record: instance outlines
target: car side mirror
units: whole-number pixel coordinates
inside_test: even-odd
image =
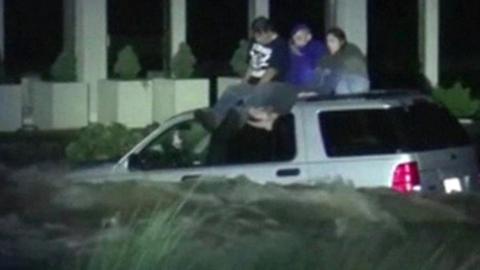
[[[139,170],[143,170],[143,163],[142,159],[141,159],[139,154],[134,154],[136,153],[132,154],[131,154],[128,159],[128,168],[131,170],[135,171]]]

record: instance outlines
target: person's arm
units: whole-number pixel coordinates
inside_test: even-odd
[[[246,71],[243,77],[243,82],[246,83],[251,79],[252,75],[251,59],[251,52],[253,44],[253,41],[250,40],[249,42],[247,52],[248,50],[247,58],[245,59],[248,64],[247,70]]]
[[[245,82],[245,83],[249,81],[251,77],[251,73],[252,71],[250,67],[248,67],[243,78],[243,82]]]
[[[266,83],[273,81],[273,80],[278,73],[278,71],[274,68],[268,68],[265,73],[262,77],[259,82],[259,84]]]
[[[290,50],[290,52],[295,55],[300,56],[302,56],[303,55],[299,48],[293,44],[291,43],[289,44]]]
[[[272,81],[278,77],[280,77],[288,71],[290,62],[290,50],[289,46],[287,42],[283,41],[284,42],[277,43],[273,49],[272,55],[269,61],[269,66],[265,73],[261,78],[259,83],[267,83]]]
[[[309,60],[312,68],[314,68],[319,65],[323,58],[328,55],[328,52],[326,47],[323,43],[323,42],[316,40],[317,41],[313,41],[311,55],[309,56]]]

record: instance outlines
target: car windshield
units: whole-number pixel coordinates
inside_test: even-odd
[[[423,102],[409,106],[386,109],[370,109],[322,112],[319,117],[320,125],[328,157],[385,154],[419,151],[425,151],[464,146],[470,144],[468,136],[455,118],[449,114],[447,110],[435,104]]]

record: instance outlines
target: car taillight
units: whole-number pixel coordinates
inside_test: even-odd
[[[398,192],[403,193],[410,193],[419,189],[420,187],[420,175],[417,162],[409,162],[411,163],[406,163],[398,165],[394,172],[392,184],[392,189]]]

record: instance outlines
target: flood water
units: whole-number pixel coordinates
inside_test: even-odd
[[[258,185],[243,178],[229,179],[209,179],[180,183],[157,183],[139,180],[99,182],[95,184],[69,180],[66,176],[72,171],[67,165],[59,163],[44,163],[21,168],[0,167],[0,269],[134,269],[254,269],[420,269],[478,269],[480,265],[480,226],[480,198],[476,195],[460,195],[425,197],[419,195],[403,196],[385,189],[359,190],[340,181],[330,185],[300,186]]]

